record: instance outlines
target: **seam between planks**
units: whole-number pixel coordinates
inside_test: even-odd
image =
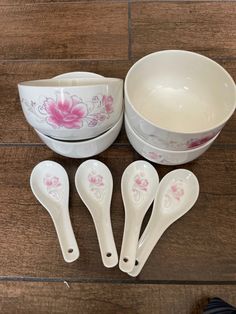
[[[79,283],[102,283],[107,284],[105,283],[112,284],[142,284],[177,285],[231,285],[236,286],[236,281],[204,281],[182,280],[155,280],[123,279],[94,279],[72,278],[68,277],[62,278],[63,277],[58,278],[48,277],[40,277],[20,276],[0,276],[0,282],[18,281],[31,282],[58,282]]]
[[[47,5],[58,5],[62,4],[72,5],[97,3],[98,4],[105,3],[103,4],[116,3],[126,3],[129,1],[127,0],[102,0],[104,1],[96,0],[83,0],[79,1],[56,1],[52,2],[50,1],[40,2],[34,3],[36,2],[22,3],[14,3],[16,4],[9,3],[11,4],[6,3],[0,4],[0,7],[17,7],[28,6]],[[225,1],[227,0],[223,0]]]

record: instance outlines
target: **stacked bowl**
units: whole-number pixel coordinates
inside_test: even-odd
[[[225,69],[211,59],[196,53],[178,50],[168,50],[150,54],[136,62],[129,71],[125,80],[125,126],[128,139],[136,151],[148,160],[165,165],[178,165],[194,160],[206,151],[215,140],[224,126],[235,110],[236,104],[236,95],[235,84],[232,78]]]
[[[82,72],[73,72],[57,76],[51,79],[39,80],[25,82],[18,84],[19,93],[22,107],[25,117],[28,122],[35,130],[38,135],[45,144],[54,151],[64,156],[75,158],[84,158],[93,156],[100,153],[109,147],[114,141],[118,135],[122,126],[123,114],[123,80],[115,78],[106,78],[94,73]]]

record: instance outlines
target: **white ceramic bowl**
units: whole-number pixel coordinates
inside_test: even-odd
[[[173,151],[161,149],[146,142],[135,133],[130,124],[126,115],[125,120],[125,127],[128,138],[131,144],[136,151],[145,158],[153,162],[164,165],[178,165],[182,164],[187,163],[197,158],[205,152],[211,145],[215,140],[218,137],[219,133],[213,138],[203,145],[194,149],[183,151]]]
[[[89,78],[66,78],[62,78],[31,81],[18,84],[21,103],[24,114],[28,123],[41,133],[42,133],[57,139],[68,140],[79,140],[88,139],[100,135],[114,125],[118,120],[123,109],[123,82],[121,79],[109,78],[97,78],[93,77]]]
[[[192,52],[177,50],[168,50],[153,53],[141,59],[130,68],[125,80],[125,108],[131,125],[138,135],[151,144],[164,149],[175,150],[185,150],[202,145],[207,142],[217,134],[234,112],[236,104],[236,93],[234,81],[224,68],[212,60],[204,56]]]
[[[122,125],[123,117],[122,113],[117,123],[111,128],[107,131],[101,135],[92,139],[84,141],[72,142],[68,142],[54,139],[39,132],[39,131],[35,130],[38,135],[45,144],[52,150],[59,154],[67,157],[76,158],[87,158],[99,154],[105,150],[114,142],[118,135],[120,131]]]

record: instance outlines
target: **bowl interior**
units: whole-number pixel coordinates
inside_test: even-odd
[[[235,108],[235,85],[229,74],[219,65],[210,59],[198,54],[185,51],[164,51],[149,55],[138,61],[130,70],[126,78],[126,96],[129,102],[140,115],[153,124],[157,126],[171,131],[187,133],[206,131],[215,127],[225,122],[231,115]]]
[[[113,84],[118,82],[122,82],[122,80],[121,79],[111,78],[106,78],[100,77],[102,78],[97,78],[93,77],[95,78],[60,78],[46,79],[30,81],[19,83],[20,86],[37,87],[74,87],[87,86],[102,85]]]

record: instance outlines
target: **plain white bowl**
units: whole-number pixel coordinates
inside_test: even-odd
[[[39,80],[20,83],[18,86],[22,108],[26,119],[30,125],[41,133],[45,134],[54,138],[64,140],[80,140],[92,138],[101,134],[113,126],[118,120],[123,110],[123,79],[93,77],[89,78],[66,78],[62,77],[45,80]]]
[[[84,141],[72,142],[67,142],[59,140],[54,139],[35,130],[40,138],[49,148],[57,153],[66,157],[77,158],[87,158],[99,154],[105,150],[114,142],[118,135],[120,131],[122,125],[123,119],[123,113],[122,113],[117,123],[111,128],[107,131],[101,135],[92,139]]]
[[[197,158],[201,155],[208,149],[218,136],[220,131],[216,136],[200,147],[193,149],[185,151],[173,151],[161,149],[146,142],[135,133],[130,124],[126,115],[125,118],[125,127],[128,138],[131,144],[136,151],[145,158],[153,162],[163,165],[178,165],[190,162]]]
[[[232,115],[236,106],[236,93],[234,81],[225,69],[212,60],[204,56],[192,52],[177,50],[168,50],[150,54],[141,59],[132,66],[127,75],[125,81],[125,108],[131,125],[138,135],[151,144],[164,149],[175,150],[185,150],[190,149],[196,146],[200,146],[216,135]]]

